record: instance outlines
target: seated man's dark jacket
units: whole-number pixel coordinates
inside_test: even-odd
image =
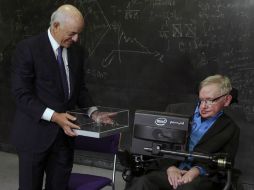
[[[232,162],[232,164],[234,163],[234,159],[236,154],[239,141],[240,130],[238,126],[234,123],[232,119],[224,113],[215,121],[215,122],[212,126],[203,136],[194,148],[193,152],[210,154],[221,153],[227,153],[228,155],[228,160]],[[206,162],[203,160],[199,160],[195,159],[193,162],[194,167],[195,166],[200,166],[204,168],[208,175],[213,176],[218,169],[219,169],[216,165],[210,162]],[[164,159],[159,162],[159,166],[161,170],[165,170],[169,167],[173,165],[178,166],[180,162],[179,161],[175,161]]]

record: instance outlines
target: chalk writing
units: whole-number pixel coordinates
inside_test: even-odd
[[[150,4],[151,3],[153,7],[162,6],[174,6],[175,4],[175,0],[150,0]]]
[[[87,69],[86,72],[86,74],[95,78],[101,79],[105,79],[108,75],[108,73],[107,72],[94,69]]]
[[[125,19],[128,20],[134,19],[134,20],[138,18],[140,10],[125,10]]]
[[[192,24],[173,24],[172,27],[173,31],[172,33],[172,37],[175,38],[187,37],[192,38],[196,36],[195,28],[197,28]]]

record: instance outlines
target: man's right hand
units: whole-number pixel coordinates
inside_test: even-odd
[[[73,137],[73,136],[77,136],[77,134],[71,129],[80,129],[80,127],[79,126],[74,124],[74,123],[71,122],[76,120],[76,118],[75,117],[67,113],[60,113],[54,112],[52,116],[51,121],[57,123],[64,131],[66,135]]]

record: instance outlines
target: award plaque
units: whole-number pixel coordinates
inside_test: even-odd
[[[77,119],[73,122],[81,128],[79,129],[73,129],[77,135],[85,136],[90,137],[99,138],[111,135],[115,133],[120,133],[128,129],[129,127],[129,110],[108,107],[96,106],[95,107],[85,108],[83,108],[75,110],[68,111],[66,112],[72,115]],[[91,115],[92,115],[95,114],[100,115],[94,119],[92,119]],[[92,109],[92,114],[91,112]],[[98,113],[93,113],[96,112]]]

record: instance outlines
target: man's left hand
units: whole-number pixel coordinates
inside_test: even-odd
[[[186,172],[178,182],[180,184],[184,184],[188,183],[192,181],[198,176],[199,176],[200,173],[197,167],[193,167],[188,171]]]

